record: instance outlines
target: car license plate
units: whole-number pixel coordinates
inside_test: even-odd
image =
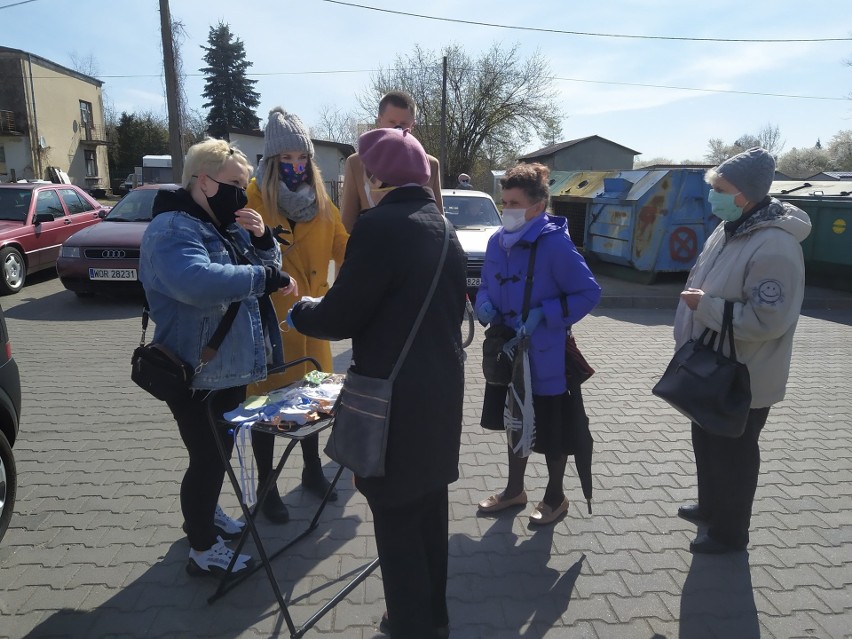
[[[481,282],[481,278],[474,278],[468,277],[467,280],[467,286],[470,287],[476,287],[480,286]]]
[[[122,280],[137,281],[137,269],[109,269],[89,268],[89,274],[90,280]]]

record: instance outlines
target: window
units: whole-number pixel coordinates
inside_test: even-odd
[[[7,175],[7,170],[5,153],[5,149],[3,145],[0,145],[0,175]]]
[[[36,204],[36,214],[50,214],[55,219],[64,217],[64,211],[57,192],[52,189],[39,191]]]
[[[80,100],[81,123],[81,127],[85,129],[89,129],[93,124],[92,113],[92,107],[91,103],[84,101]]]
[[[81,213],[92,210],[92,207],[85,201],[72,189],[61,189],[59,192],[70,214]]]
[[[92,149],[86,149],[84,152],[85,165],[86,173],[86,177],[94,177],[98,176],[96,151]]]

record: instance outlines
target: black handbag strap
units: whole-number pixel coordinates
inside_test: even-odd
[[[414,323],[390,376],[388,381],[393,382],[398,374],[408,353],[436,289],[446,258],[448,251],[450,235],[449,230],[449,224],[445,216],[441,214],[441,218],[444,224],[444,236],[442,250],[430,287],[423,304]]]
[[[736,361],[737,359],[734,341],[733,328],[733,301],[726,301],[724,305],[723,318],[718,348],[718,353],[722,355],[722,349],[726,336],[729,342],[729,358]]]
[[[524,295],[522,304],[521,315],[522,322],[526,322],[530,309],[530,305],[534,272],[533,274],[537,247],[537,239],[530,245],[530,253],[525,281]]]
[[[240,307],[241,302],[237,301],[230,304],[225,314],[220,322],[211,338],[202,350],[200,365],[196,368],[196,373],[214,358],[226,335],[232,326]],[[142,322],[142,336],[140,342],[140,346],[144,346],[149,319],[150,310],[147,301],[143,307]]]

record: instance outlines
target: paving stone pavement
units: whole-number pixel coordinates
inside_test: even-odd
[[[565,484],[572,503],[567,518],[548,529],[530,529],[524,510],[495,517],[477,517],[475,502],[504,486],[506,470],[504,440],[477,426],[483,387],[479,374],[481,330],[468,352],[460,481],[451,486],[449,606],[453,639],[502,638],[836,638],[852,636],[852,407],[848,390],[852,371],[852,310],[808,310],[799,323],[787,399],[772,410],[762,437],[762,466],[749,552],[723,557],[692,557],[687,549],[696,529],[674,515],[677,506],[694,498],[695,484],[688,423],[649,392],[671,355],[671,310],[601,308],[577,326],[578,342],[598,372],[583,388],[596,444],[594,514],[588,516],[577,479],[570,465]],[[182,533],[178,489],[187,458],[167,408],[131,385],[128,358],[139,337],[139,304],[77,299],[52,278],[40,278],[16,296],[2,298],[25,393],[21,434],[16,449],[20,486],[13,524],[0,546],[0,637],[289,637],[263,572],[211,606],[206,601],[215,584],[189,577],[184,570],[188,548]],[[376,554],[368,508],[345,471],[339,486],[340,500],[328,506],[318,530],[273,564],[296,624],[300,624]],[[378,570],[305,635],[373,639],[384,605]],[[279,486],[296,520],[280,528],[260,522],[262,535],[274,548],[307,522],[318,502],[300,491],[298,462],[284,470]],[[532,501],[541,499],[547,479],[543,459],[533,458],[525,485]],[[335,344],[336,367],[343,371],[349,358],[348,343]],[[221,504],[233,514],[239,509],[226,484]]]

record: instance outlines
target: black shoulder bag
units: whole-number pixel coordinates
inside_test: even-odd
[[[159,400],[168,402],[178,400],[186,396],[193,378],[202,368],[214,358],[221,344],[234,321],[241,302],[234,302],[230,306],[207,345],[203,348],[200,363],[194,368],[182,360],[163,344],[153,343],[145,344],[145,340],[149,318],[149,307],[145,305],[142,318],[142,335],[139,346],[134,350],[131,360],[132,367],[131,378],[136,384]]]
[[[751,403],[750,378],[747,366],[736,359],[733,330],[733,303],[726,300],[718,346],[714,348],[717,333],[706,328],[696,342],[693,338],[677,351],[662,377],[652,389],[653,394],[663,399],[709,434],[736,439],[744,433]],[[729,356],[724,356],[723,347],[727,337],[729,344]]]
[[[182,360],[168,348],[162,344],[154,343],[144,344],[149,320],[149,309],[147,302],[143,308],[142,325],[142,335],[139,346],[134,350],[131,360],[131,379],[139,386],[157,399],[166,402],[179,400],[187,395],[193,378],[208,363],[213,359],[236,318],[241,302],[233,302],[229,306],[225,314],[207,345],[202,349],[201,360],[195,368]],[[232,249],[236,260],[246,262],[246,259],[217,228],[216,230],[227,246]]]
[[[324,453],[343,466],[349,468],[357,477],[383,477],[385,473],[385,461],[394,382],[408,353],[435,292],[447,255],[450,237],[449,226],[445,216],[440,216],[444,223],[444,240],[441,255],[429,290],[389,378],[384,379],[365,376],[354,372],[351,368],[347,371],[343,386],[334,409],[334,424]]]
[[[512,356],[503,349],[507,342],[515,337],[516,333],[512,328],[502,324],[489,326],[486,330],[483,345],[482,369],[486,384],[508,387],[512,377]],[[533,273],[537,245],[537,241],[531,244],[522,305],[521,316],[522,321],[526,321],[529,310],[532,289]]]

